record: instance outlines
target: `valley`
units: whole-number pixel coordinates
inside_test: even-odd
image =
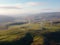
[[[24,40],[23,39],[27,38],[31,40],[31,43],[29,43],[29,40],[27,40],[28,43],[32,45],[44,45],[44,42],[45,41],[44,38],[46,38],[47,36],[44,36],[50,34],[50,33],[56,33],[59,32],[60,33],[60,17],[59,16],[60,16],[60,13],[55,12],[55,13],[44,13],[45,15],[42,14],[42,17],[40,13],[39,15],[34,15],[34,16],[32,16],[30,15],[30,16],[27,16],[28,18],[25,17],[21,18],[21,20],[19,20],[20,18],[17,19],[17,18],[16,19],[14,18],[14,20],[12,20],[12,18],[10,17],[11,19],[9,19],[8,18],[6,19],[6,18],[1,18],[0,20],[2,20],[2,21],[0,21],[0,22],[2,22],[2,23],[0,23],[0,45],[10,45],[11,44],[11,45],[20,45],[21,43],[24,43]],[[30,35],[31,39],[30,38],[28,38],[28,35]],[[47,16],[49,14],[49,16]],[[56,14],[55,16],[54,14]],[[7,21],[5,22],[5,20]],[[27,35],[27,34],[29,34]],[[30,16],[31,16],[31,17]],[[7,19],[8,19],[8,20]],[[18,20],[19,20],[19,21]],[[21,21],[22,20],[22,21]],[[23,40],[23,41],[22,41]],[[21,42],[20,41],[21,41]],[[23,45],[23,44],[22,45]]]

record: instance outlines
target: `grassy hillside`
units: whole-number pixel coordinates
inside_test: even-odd
[[[36,45],[41,44],[42,45],[44,41],[43,39],[43,37],[44,39],[43,34],[51,32],[55,32],[60,31],[60,24],[51,25],[51,24],[47,22],[47,24],[46,22],[43,26],[39,23],[34,23],[21,25],[17,25],[11,26],[7,29],[3,30],[0,30],[0,42],[13,42],[17,40],[19,40],[26,35],[26,33],[30,32],[28,33],[32,34],[33,38],[33,42],[32,45]]]

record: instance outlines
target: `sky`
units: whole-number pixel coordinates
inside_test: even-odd
[[[0,15],[19,15],[26,14],[24,15],[31,14],[36,14],[44,12],[60,12],[60,0],[0,0]]]

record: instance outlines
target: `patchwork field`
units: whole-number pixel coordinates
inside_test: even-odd
[[[26,33],[30,33],[32,37],[33,36],[33,42],[31,43],[31,45],[43,45],[44,42],[44,37],[43,34],[50,33],[50,32],[59,32],[60,31],[60,24],[51,25],[52,24],[46,23],[42,27],[40,23],[30,23],[30,24],[24,24],[24,25],[14,25],[14,26],[9,26],[9,28],[4,30],[2,30],[0,29],[0,41],[1,43],[4,43],[4,44],[1,44],[4,45],[5,43],[4,42],[10,42],[11,43],[15,41],[17,41],[20,40],[22,37],[25,37]],[[6,45],[7,45],[7,44]]]

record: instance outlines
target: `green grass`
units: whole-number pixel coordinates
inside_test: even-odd
[[[53,32],[60,31],[60,25],[52,25],[52,26],[48,23],[44,23],[46,24],[42,27],[45,29],[42,29],[40,24],[36,23],[32,23],[30,24],[19,25],[15,26],[17,25],[13,26],[11,26],[7,29],[3,30],[0,30],[0,41],[10,41],[10,42],[14,40],[18,37],[20,38],[24,36],[27,32],[32,31],[30,32],[32,35],[36,35],[34,36],[34,40],[33,45],[35,43],[39,43],[39,41],[41,45],[43,42],[43,36],[38,34],[41,34],[49,32]],[[36,31],[40,30],[40,32],[39,33]]]

